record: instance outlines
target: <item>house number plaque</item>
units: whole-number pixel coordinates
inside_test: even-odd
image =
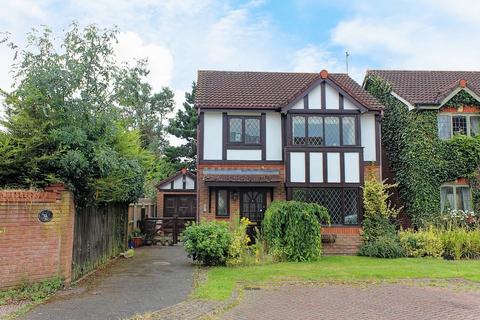
[[[38,215],[38,219],[42,222],[50,222],[52,220],[53,216],[53,212],[49,210],[42,210]]]

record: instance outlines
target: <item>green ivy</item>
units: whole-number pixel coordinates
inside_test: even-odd
[[[431,110],[417,110],[409,111],[406,105],[390,94],[392,90],[388,83],[375,76],[369,76],[366,81],[366,89],[380,101],[385,107],[382,123],[382,140],[393,173],[398,187],[399,194],[406,211],[411,217],[414,224],[418,226],[423,226],[433,222],[440,214],[440,187],[442,183],[462,177],[475,177],[480,163],[480,137],[456,136],[449,140],[442,140],[438,139],[437,111]],[[455,95],[454,104],[472,104],[471,97],[463,100],[457,97],[464,97],[464,93]],[[480,193],[475,189],[474,194],[475,208],[480,200]]]
[[[455,107],[457,108],[464,105],[469,105],[480,106],[480,102],[478,101],[467,92],[465,90],[461,90],[446,103],[445,106],[450,107]]]

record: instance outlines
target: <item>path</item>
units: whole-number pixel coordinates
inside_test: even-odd
[[[265,320],[276,319],[346,319],[400,320],[413,319],[433,320],[448,319],[460,319],[467,320],[480,319],[480,293],[469,291],[427,286],[414,286],[395,284],[390,285],[373,285],[364,287],[341,285],[309,286],[296,286],[288,285],[279,287],[263,288],[252,288],[243,292],[243,298],[238,306],[224,314],[220,319],[227,320],[261,319]]]
[[[191,291],[193,278],[193,267],[187,258],[182,245],[170,247],[155,246],[141,248],[135,251],[135,257],[127,260],[122,258],[93,276],[86,282],[71,290],[63,291],[58,294],[46,304],[37,307],[28,313],[24,319],[31,320],[67,319],[72,320],[122,319],[130,317],[136,314],[158,310],[185,300]]]

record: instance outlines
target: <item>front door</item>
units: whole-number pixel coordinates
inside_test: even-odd
[[[263,218],[266,207],[266,192],[261,189],[249,189],[251,190],[240,191],[240,213],[241,217],[248,218],[253,224],[260,225]]]

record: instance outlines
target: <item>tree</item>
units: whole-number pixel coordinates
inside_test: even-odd
[[[158,93],[152,93],[152,87],[147,83],[141,81],[148,74],[146,60],[140,60],[135,68],[129,69],[129,74],[119,76],[117,89],[121,98],[121,109],[126,125],[130,128],[139,130],[141,134],[142,145],[157,156],[161,155],[165,147],[169,145],[166,138],[165,121],[166,115],[173,110],[174,104],[174,93],[169,87],[163,87]]]
[[[191,92],[185,92],[185,101],[183,104],[183,110],[178,110],[174,118],[170,120],[170,123],[166,130],[171,134],[186,141],[185,143],[179,146],[171,146],[166,148],[165,153],[166,155],[172,162],[180,164],[180,166],[189,168],[191,170],[195,172],[197,155],[197,128],[198,116],[194,104],[196,87],[195,82],[193,82]]]
[[[52,182],[63,181],[74,193],[78,205],[94,201],[106,202],[110,201],[125,202],[135,201],[143,193],[146,171],[154,159],[151,153],[142,148],[140,132],[127,127],[121,115],[122,109],[132,97],[128,93],[143,97],[148,91],[148,85],[143,81],[148,71],[144,62],[133,66],[125,65],[119,66],[115,58],[113,47],[118,31],[114,29],[101,29],[91,24],[82,30],[74,22],[61,40],[61,47],[57,48],[50,30],[46,28],[40,32],[35,30],[28,35],[28,50],[19,50],[17,46],[10,44],[16,52],[16,62],[13,66],[15,84],[12,92],[4,92],[6,109],[6,120],[1,122],[7,133],[0,135],[0,150],[7,152],[0,159],[0,184],[27,187],[42,187]]]

